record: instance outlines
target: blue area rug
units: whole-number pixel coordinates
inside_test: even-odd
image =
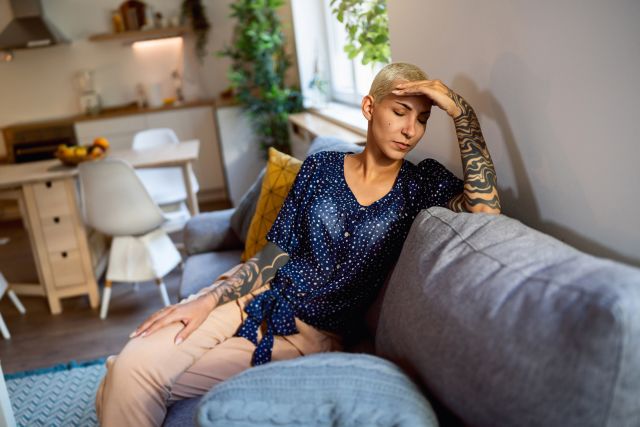
[[[79,426],[83,427],[98,426],[94,404],[96,391],[99,384],[106,371],[103,359],[79,363],[74,362],[47,368],[4,375],[17,424],[21,426]]]

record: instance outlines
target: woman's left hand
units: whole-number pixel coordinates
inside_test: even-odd
[[[401,96],[422,95],[428,97],[436,105],[443,110],[449,115],[454,118],[461,114],[462,110],[460,108],[452,98],[452,91],[443,83],[439,80],[422,80],[420,81],[407,82],[397,84],[392,92],[393,94]]]

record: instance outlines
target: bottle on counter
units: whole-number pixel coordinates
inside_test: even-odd
[[[175,93],[176,104],[179,105],[183,103],[184,101],[184,96],[182,86],[182,79],[178,71],[179,70],[175,70],[171,73],[171,77],[173,82]]]
[[[136,103],[139,109],[140,108],[144,108],[148,107],[148,99],[147,92],[144,85],[142,83],[138,83],[136,86]]]
[[[119,10],[114,10],[111,15],[112,21],[112,26],[114,33],[118,33],[126,31],[125,30],[124,22],[121,14]]]

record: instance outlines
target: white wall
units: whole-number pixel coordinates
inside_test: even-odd
[[[640,166],[640,149],[637,126],[640,109],[640,1],[567,0],[562,2],[514,0],[440,2],[432,0],[388,0],[392,60],[414,63],[424,68],[431,78],[439,78],[467,99],[477,112],[497,170],[504,212],[587,252],[640,265]],[[452,122],[442,113],[431,117],[426,136],[414,158],[435,157],[457,172],[462,172]]]
[[[74,75],[82,68],[94,69],[96,87],[102,98],[105,107],[129,103],[135,100],[135,86],[138,82],[145,83],[162,82],[165,96],[171,96],[170,72],[176,68],[188,72],[189,94],[191,99],[208,96],[202,89],[198,66],[184,66],[191,58],[191,41],[187,40],[184,50],[181,43],[169,42],[147,49],[139,50],[115,41],[97,43],[88,41],[90,34],[110,32],[110,10],[117,8],[119,0],[103,0],[92,2],[84,2],[76,0],[58,0],[54,2],[43,2],[46,15],[72,43],[48,48],[16,51],[14,62],[0,64],[0,127],[16,123],[43,120],[74,115],[80,112],[77,100],[79,92],[75,84]],[[177,4],[170,0],[157,0],[150,3],[167,16],[178,14]],[[4,29],[11,16],[4,13],[0,16],[0,28]],[[8,0],[0,0],[0,12],[8,8]],[[0,155],[5,155],[3,141],[0,150]]]
[[[79,69],[89,68],[95,70],[96,85],[106,107],[135,101],[135,85],[139,82],[145,83],[162,82],[165,96],[172,95],[170,72],[177,68],[184,72],[186,97],[190,99],[215,97],[228,87],[227,71],[231,62],[214,54],[230,43],[235,21],[229,18],[231,0],[204,0],[211,27],[209,35],[208,54],[202,65],[194,58],[192,37],[187,38],[183,49],[180,44],[168,43],[140,51],[115,41],[97,43],[88,41],[89,35],[111,31],[110,12],[121,4],[122,0],[56,0],[43,2],[46,15],[73,43],[48,48],[16,51],[14,61],[9,63],[0,62],[0,127],[16,123],[50,119],[78,114],[77,91],[74,85],[74,75]],[[181,2],[174,0],[148,0],[147,3],[166,16],[178,15]],[[292,30],[290,5],[287,1],[280,12],[289,50],[293,54],[294,43]],[[11,18],[9,0],[0,0],[0,32],[4,29]],[[289,75],[295,85],[297,70],[294,63]],[[0,156],[5,156],[5,146],[0,133]]]

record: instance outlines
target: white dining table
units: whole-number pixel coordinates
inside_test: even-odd
[[[63,311],[59,299],[81,295],[88,295],[91,307],[99,307],[99,296],[96,279],[103,269],[106,249],[105,237],[85,227],[80,212],[77,188],[77,167],[64,166],[56,159],[0,166],[0,199],[14,199],[18,201],[22,218],[28,233],[40,283],[10,283],[16,294],[47,297],[51,313],[57,314]],[[172,145],[165,145],[143,150],[114,150],[108,153],[108,157],[124,160],[136,168],[181,167],[187,195],[187,206],[193,216],[199,212],[196,196],[190,180],[194,161],[198,158],[199,140],[191,140]]]

